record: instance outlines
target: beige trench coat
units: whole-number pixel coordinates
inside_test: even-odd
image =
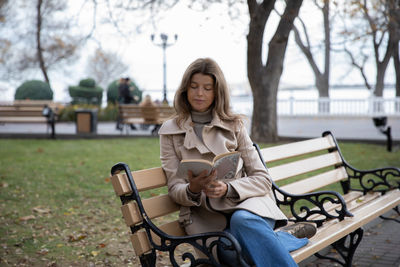
[[[212,122],[203,128],[203,143],[194,132],[193,123],[190,117],[185,121],[182,128],[178,127],[174,118],[165,122],[159,130],[162,167],[166,174],[168,181],[168,188],[170,197],[181,206],[179,219],[188,234],[194,234],[212,231],[223,231],[227,225],[227,220],[223,213],[231,213],[235,210],[244,209],[259,215],[277,220],[277,226],[285,225],[287,221],[286,217],[276,205],[271,189],[272,184],[270,176],[263,165],[244,126],[224,121],[214,114]],[[238,198],[231,198],[225,197],[218,199],[208,199],[203,192],[199,200],[192,200],[187,193],[188,182],[187,177],[177,177],[177,171],[180,160],[185,159],[201,159],[213,160],[213,156],[230,151],[237,151],[241,152],[241,158],[235,178],[227,181],[238,194]]]

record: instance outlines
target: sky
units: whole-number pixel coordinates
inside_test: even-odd
[[[167,33],[172,42],[174,34],[178,35],[178,41],[166,49],[167,65],[167,78],[168,98],[172,97],[187,66],[196,59],[200,57],[211,57],[219,64],[223,71],[229,84],[234,88],[248,88],[246,60],[247,52],[246,34],[249,21],[245,4],[243,4],[242,15],[239,19],[231,20],[228,15],[224,5],[214,5],[206,13],[190,9],[183,3],[178,5],[163,15],[156,25],[146,24],[140,28],[140,32],[135,32],[135,28],[138,23],[134,18],[122,27],[132,28],[133,33],[128,38],[120,37],[108,26],[104,26],[98,30],[96,37],[101,43],[104,50],[116,52],[129,67],[122,75],[131,77],[142,90],[160,90],[163,86],[163,50],[151,42],[150,35],[155,34],[157,38],[160,33]],[[285,60],[284,70],[281,79],[281,86],[285,87],[310,85],[314,83],[314,77],[308,64],[295,43],[291,34]],[[83,50],[80,59],[77,63],[73,73],[68,74],[60,73],[52,73],[52,87],[54,91],[54,100],[65,102],[69,100],[67,89],[69,85],[76,85],[81,79],[86,78],[85,69],[86,59],[95,49],[96,42],[89,42],[87,47]],[[332,65],[332,84],[351,83],[363,83],[357,71],[351,69],[344,64],[345,59],[333,56]],[[311,5],[304,5],[301,10],[301,16],[311,25],[309,31],[315,39],[321,38],[319,31],[321,23],[321,14]],[[267,25],[265,41],[266,46],[275,30],[277,17],[273,14]],[[8,88],[6,92],[0,92],[5,100],[13,100],[15,89],[4,83],[0,83],[1,88]],[[90,22],[84,19],[83,13],[82,27],[90,27]],[[389,70],[386,76],[390,82],[390,76],[395,76]],[[373,78],[373,70],[369,75]],[[105,11],[100,8],[100,12]]]

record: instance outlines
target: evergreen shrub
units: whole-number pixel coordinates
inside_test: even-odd
[[[89,78],[88,79],[84,79],[80,81],[78,86],[69,86],[68,90],[70,95],[72,99],[72,104],[88,104],[101,105],[102,100],[103,88],[96,86],[95,82],[93,79]]]
[[[38,80],[28,80],[21,84],[16,90],[14,98],[16,100],[52,100],[53,98],[53,92],[49,84],[45,82]]]

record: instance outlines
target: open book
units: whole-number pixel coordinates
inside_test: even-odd
[[[187,176],[188,170],[192,171],[193,176],[198,176],[202,171],[207,170],[209,175],[215,168],[217,171],[217,180],[225,179],[229,179],[234,178],[236,173],[239,160],[240,156],[240,152],[234,151],[233,152],[229,152],[218,155],[214,157],[213,161],[210,161],[202,159],[190,159],[182,160],[178,168],[178,175],[183,177]]]

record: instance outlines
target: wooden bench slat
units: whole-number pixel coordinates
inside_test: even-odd
[[[308,193],[345,179],[348,177],[347,173],[344,167],[340,167],[308,178],[303,180],[291,183],[280,187],[283,190],[289,193],[296,194],[303,194]]]
[[[143,205],[145,210],[150,219],[156,218],[178,211],[180,207],[166,194],[142,200]]]
[[[133,246],[135,252],[137,256],[139,256],[150,251],[152,248],[152,247],[145,231],[139,231],[131,235],[131,242]]]
[[[168,185],[167,184],[167,180],[163,170],[161,167],[156,167],[158,168],[153,168],[145,170],[141,170],[132,172],[133,177],[135,177],[135,182],[139,192],[144,191],[151,189],[160,187]]]
[[[289,158],[302,155],[335,147],[335,143],[330,135],[327,136],[303,141],[301,141],[287,144],[271,147],[261,149],[262,155],[266,162],[271,162],[275,161]]]
[[[269,168],[270,175],[274,181],[278,181],[308,172],[320,169],[342,163],[340,156],[338,152],[331,152],[333,153],[326,154],[289,163],[280,165],[278,166]]]
[[[43,117],[0,117],[0,121],[2,122],[17,123],[31,122],[32,123],[42,123],[46,122],[47,124],[47,118]]]
[[[373,201],[367,203],[353,213],[354,217],[347,218],[342,221],[320,227],[315,235],[310,239],[310,243],[304,247],[290,253],[297,263],[312,255],[320,250],[359,228],[372,220],[388,211],[394,207],[400,204],[400,190],[395,190],[390,192],[389,192]]]
[[[156,218],[178,211],[179,207],[169,196],[165,194],[166,195],[162,195],[146,199],[142,199],[142,203],[145,210],[149,218],[152,219]],[[132,201],[122,206],[121,210],[127,226],[132,226],[142,221],[142,217],[138,208],[137,203]]]
[[[154,168],[135,171],[131,172],[135,182],[137,188],[139,192],[144,191],[155,188],[160,188],[158,187],[166,186],[167,182],[166,177],[161,167]],[[126,195],[132,193],[132,192],[126,173],[121,173],[115,175],[110,178],[115,191],[118,196]]]

